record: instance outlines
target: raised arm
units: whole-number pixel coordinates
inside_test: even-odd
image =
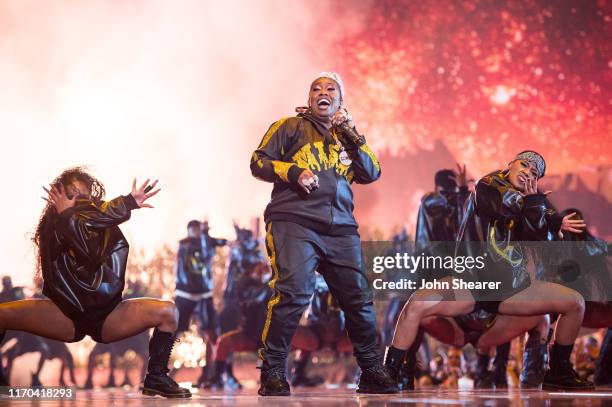
[[[53,186],[50,190],[44,189],[50,194],[47,200],[58,212],[55,222],[55,228],[58,236],[68,244],[70,248],[78,253],[80,257],[96,261],[106,248],[109,229],[117,226],[130,218],[131,210],[141,207],[153,207],[144,202],[159,192],[159,188],[151,193],[144,192],[148,186],[148,179],[140,188],[136,188],[136,179],[134,181],[131,193],[99,204],[94,203],[91,199],[84,197],[68,198],[62,185],[58,187]],[[157,180],[152,186],[156,186]]]
[[[334,128],[333,132],[345,148],[352,160],[352,166],[354,173],[354,182],[361,184],[367,184],[373,182],[379,178],[381,174],[381,169],[378,160],[373,152],[366,143],[365,137],[358,132],[351,116],[346,109],[340,109],[334,116],[333,120]]]

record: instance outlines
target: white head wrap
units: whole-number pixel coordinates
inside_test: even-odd
[[[338,85],[340,91],[340,95],[342,99],[343,99],[345,95],[344,86],[341,78],[340,75],[334,72],[321,72],[313,81],[313,82],[320,78],[327,78],[332,80],[336,82]]]

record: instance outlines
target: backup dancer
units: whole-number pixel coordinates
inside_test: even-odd
[[[149,179],[138,188],[134,179],[131,193],[104,202],[105,188],[98,180],[81,168],[65,169],[46,189],[48,203],[43,212],[34,237],[37,248],[38,271],[43,275],[43,294],[49,299],[28,299],[0,304],[0,338],[8,330],[17,330],[66,342],[80,341],[88,334],[95,342],[108,343],[132,336],[150,328],[155,328],[149,344],[148,371],[142,388],[143,394],[185,399],[191,396],[189,390],[181,388],[168,375],[167,365],[174,344],[177,325],[177,311],[173,302],[150,298],[122,299],[129,246],[118,226],[129,219],[133,210],[153,207],[146,202],[160,190],[149,191]],[[157,181],[150,186],[155,187]]]
[[[397,373],[405,353],[414,343],[421,320],[431,316],[458,316],[482,309],[493,314],[520,316],[529,316],[556,313],[561,315],[556,326],[554,343],[551,348],[550,369],[545,372],[543,387],[553,389],[591,389],[593,384],[577,379],[569,358],[584,316],[584,299],[578,292],[558,284],[541,281],[531,281],[526,270],[527,260],[520,256],[523,241],[541,241],[552,240],[560,231],[580,232],[585,226],[584,221],[572,220],[570,216],[562,217],[546,206],[546,194],[538,191],[537,186],[538,180],[544,176],[546,166],[542,155],[532,151],[520,152],[503,170],[496,171],[480,179],[469,199],[459,235],[458,249],[474,256],[483,252],[472,252],[476,248],[484,248],[487,254],[486,268],[479,270],[471,269],[462,278],[478,281],[492,280],[501,282],[501,290],[494,292],[477,293],[467,290],[420,290],[414,293],[404,308],[399,319],[392,345],[387,352],[386,364],[389,370]]]
[[[208,221],[201,222],[197,220],[190,220],[187,225],[188,236],[180,241],[177,253],[175,300],[179,315],[177,334],[189,330],[191,318],[195,312],[199,320],[199,329],[206,345],[205,364],[197,381],[197,387],[205,386],[209,378],[208,368],[212,365],[213,347],[218,338],[218,329],[217,314],[213,300],[213,287],[212,260],[216,253],[217,247],[223,246],[227,243],[227,239],[214,238],[209,235]]]

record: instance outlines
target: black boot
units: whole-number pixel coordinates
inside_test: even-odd
[[[488,353],[484,354],[478,354],[477,366],[475,372],[475,388],[480,389],[490,389],[494,387],[493,378],[489,368],[490,357]]]
[[[202,384],[202,388],[212,390],[224,390],[224,383],[222,375],[226,367],[226,361],[215,361],[214,364],[213,376],[208,380],[207,380]]]
[[[415,388],[415,378],[419,369],[417,362],[417,356],[410,350],[406,351],[390,346],[388,349],[385,361],[385,368],[398,386],[399,391],[414,390]]]
[[[527,343],[526,341],[523,356],[523,364],[522,371],[520,375],[520,384],[521,388],[540,388],[542,384],[548,360],[547,347],[547,343],[541,343],[539,332],[536,329],[529,332]]]
[[[150,396],[160,395],[169,398],[187,398],[191,397],[191,392],[187,389],[181,388],[173,379],[168,376],[169,371],[168,366],[169,360],[175,341],[175,336],[173,333],[160,331],[156,327],[149,343],[149,355],[148,372],[145,378],[142,390],[143,394]]]
[[[574,370],[570,361],[570,358],[573,345],[562,345],[554,344],[551,349],[550,360],[550,368],[545,372],[542,388],[548,390],[590,390],[594,389],[594,385],[590,382],[579,379],[577,374]]]
[[[399,349],[392,346],[388,347],[386,355],[384,365],[387,371],[394,382],[399,385],[400,377],[400,372],[403,366],[406,357],[408,352],[405,350]]]
[[[413,343],[407,351],[401,350],[392,346],[389,347],[385,362],[385,366],[398,386],[399,391],[411,390],[415,390],[415,379],[419,370],[417,355],[422,343],[424,335],[424,330],[419,328]]]
[[[260,381],[260,387],[257,393],[262,396],[290,396],[290,387],[287,381],[284,367],[268,367],[265,361],[261,368]]]
[[[510,347],[511,343],[508,342],[504,344],[497,346],[496,351],[496,355],[493,362],[494,369],[493,372],[493,382],[496,389],[508,388],[507,379],[507,368],[509,356]]]
[[[381,364],[378,364],[371,367],[363,368],[359,379],[357,393],[380,394],[386,394],[397,393],[400,391],[396,381],[392,377],[389,370]]]
[[[414,352],[409,351],[404,358],[399,374],[399,382],[398,380],[399,389],[402,391],[409,390],[407,391],[415,390],[415,380],[421,369],[419,365],[417,356]]]
[[[599,356],[596,363],[595,384],[599,386],[612,386],[612,329],[608,329],[602,343]]]

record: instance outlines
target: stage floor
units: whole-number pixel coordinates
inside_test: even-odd
[[[3,396],[0,400],[0,405],[26,406],[31,405],[44,406],[51,405],[92,407],[105,406],[188,406],[245,406],[254,405],[286,407],[291,406],[309,407],[332,406],[388,406],[411,405],[425,406],[444,405],[494,406],[598,406],[612,406],[612,387],[586,393],[555,392],[531,390],[507,390],[501,391],[479,390],[465,391],[432,389],[389,395],[358,395],[352,390],[344,388],[340,389],[319,388],[309,389],[298,388],[293,390],[293,395],[289,397],[259,397],[254,389],[232,392],[223,392],[201,391],[194,393],[192,399],[164,399],[160,397],[147,397],[134,390],[110,389],[88,390],[78,390],[74,401],[12,401]]]

